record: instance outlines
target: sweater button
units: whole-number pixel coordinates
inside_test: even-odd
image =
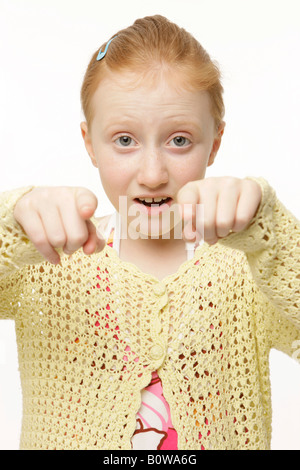
[[[164,356],[164,350],[162,346],[158,344],[155,345],[153,345],[150,350],[150,355],[153,360],[157,360]]]
[[[161,283],[162,284],[156,284],[153,288],[153,292],[154,290],[155,295],[160,296],[164,295],[166,291],[166,287],[165,285]]]

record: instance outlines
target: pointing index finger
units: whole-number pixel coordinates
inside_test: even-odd
[[[179,190],[177,198],[177,202],[181,205],[183,212],[183,219],[192,219],[196,212],[196,206],[199,202],[199,191],[198,186],[196,182],[189,182]]]
[[[181,188],[178,194],[177,201],[181,207],[182,213],[182,218],[185,223],[183,230],[183,236],[185,240],[190,241],[200,241],[203,237],[203,218],[202,207],[200,203],[200,195],[199,186],[197,182],[191,182],[186,184],[183,188]]]

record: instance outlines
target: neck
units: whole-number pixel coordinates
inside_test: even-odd
[[[170,274],[175,273],[180,265],[187,260],[187,252],[185,248],[185,242],[181,239],[177,240],[159,239],[144,239],[140,238],[135,240],[128,238],[120,240],[119,258],[123,260],[134,264],[142,271],[153,275],[157,278],[161,280]]]
[[[145,251],[152,252],[150,251],[159,252],[167,250],[170,251],[180,249],[181,247],[185,248],[185,243],[183,239],[165,238],[160,237],[156,238],[150,238],[142,237],[135,239],[129,238],[131,237],[127,237],[121,240],[122,246],[135,247],[135,251],[139,249]]]

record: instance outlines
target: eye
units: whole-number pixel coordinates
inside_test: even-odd
[[[123,147],[127,147],[131,146],[132,143],[134,143],[134,140],[130,137],[126,135],[122,135],[124,136],[121,136],[115,140],[115,144],[116,142],[118,146],[119,145]]]
[[[175,142],[173,143],[175,144],[170,146],[180,147],[184,147],[190,144],[192,142],[189,139],[183,136],[177,136],[170,141],[171,142]]]

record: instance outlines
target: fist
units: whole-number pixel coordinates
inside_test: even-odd
[[[104,240],[99,239],[96,232],[96,228],[90,219],[93,215],[97,207],[97,198],[92,192],[85,188],[77,187],[37,187],[22,197],[17,203],[14,209],[14,216],[16,220],[22,227],[25,233],[45,259],[54,264],[60,263],[60,257],[55,248],[62,248],[65,253],[70,255],[82,247],[85,254],[91,254],[96,251],[100,251],[104,248],[105,244]]]
[[[248,179],[240,179],[232,177],[214,177],[188,183],[179,190],[177,200],[178,204],[182,207],[183,219],[187,224],[184,230],[184,238],[188,241],[194,241],[201,236],[197,231],[197,227],[201,226],[205,241],[209,244],[213,245],[220,239],[225,237],[232,232],[240,232],[246,229],[255,215],[261,202],[262,194],[260,186],[255,181]],[[197,211],[197,204],[203,205],[203,221],[196,220],[197,214],[199,220],[199,211]]]

